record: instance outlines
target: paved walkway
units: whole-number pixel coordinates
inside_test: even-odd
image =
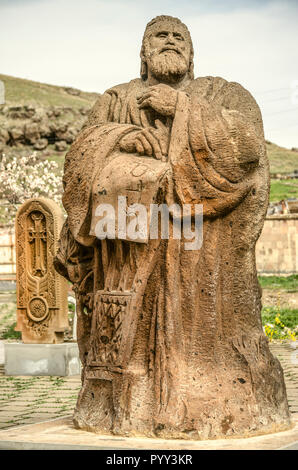
[[[298,416],[298,345],[298,341],[294,342],[288,343],[270,343],[270,349],[274,356],[278,358],[283,368],[287,392],[289,407],[291,412]]]
[[[80,386],[80,376],[66,377],[22,377],[0,376],[0,429],[8,428],[12,426],[37,423],[60,417],[68,416],[72,413],[75,406]]]
[[[17,425],[32,424],[72,415],[80,387],[80,376],[64,377],[15,377],[0,375],[0,429],[6,429]],[[298,417],[298,348],[295,349],[290,343],[276,343],[270,345],[271,350],[275,356],[279,359],[284,369],[289,404],[291,413]],[[4,367],[1,372],[4,374]]]

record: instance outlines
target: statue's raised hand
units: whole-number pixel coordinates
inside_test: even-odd
[[[155,127],[151,127],[145,128],[140,131],[134,131],[130,133],[123,138],[120,143],[120,149],[124,151],[131,152],[136,152],[140,155],[146,155],[161,160],[165,161],[167,157],[168,150],[169,144],[169,131],[165,125],[159,120],[155,120]]]
[[[137,97],[137,101],[139,108],[143,108],[150,107],[156,111],[160,114],[164,116],[168,116],[172,117],[175,115],[175,111],[177,99],[177,90],[176,90],[169,86],[164,84],[159,84],[150,87],[144,92]]]

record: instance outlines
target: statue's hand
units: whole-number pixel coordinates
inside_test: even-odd
[[[139,108],[143,108],[150,107],[156,111],[163,116],[167,116],[174,117],[175,113],[177,98],[178,91],[169,86],[164,84],[157,84],[159,85],[152,86],[147,90],[143,93],[137,97],[137,101]]]
[[[137,131],[132,131],[125,135],[120,141],[120,150],[130,153],[136,152],[136,145],[135,147],[136,136],[141,132]]]
[[[121,139],[120,144],[120,149],[127,152],[136,152],[140,155],[145,155],[159,159],[165,161],[168,152],[169,140],[169,131],[165,125],[161,121],[157,120],[155,122],[155,127],[151,127],[145,128],[140,131],[135,131],[130,133]]]

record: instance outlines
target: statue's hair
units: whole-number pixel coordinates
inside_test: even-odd
[[[189,30],[185,24],[179,19],[175,17],[165,15],[161,15],[154,18],[147,24],[143,37],[141,50],[140,54],[141,60],[141,69],[140,73],[143,80],[146,80],[148,75],[147,69],[147,65],[145,53],[145,43],[149,35],[151,28],[159,22],[170,21],[171,23],[175,23],[183,27],[186,33],[188,40],[190,44],[190,59],[188,73],[190,78],[193,79],[194,75],[193,67],[194,69],[193,60],[194,53],[192,41]]]

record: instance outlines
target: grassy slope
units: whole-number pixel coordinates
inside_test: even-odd
[[[272,144],[267,144],[267,151],[270,162],[270,172],[274,174],[279,173],[284,174],[293,172],[296,168],[298,171],[298,152],[293,151],[279,146],[275,144],[271,143]]]
[[[95,93],[80,92],[80,96],[75,96],[70,94],[62,87],[45,84],[0,74],[0,79],[5,83],[5,96],[7,104],[11,105],[28,104],[32,104],[44,106],[68,106],[76,108],[87,107],[91,106],[95,101],[98,95]]]

